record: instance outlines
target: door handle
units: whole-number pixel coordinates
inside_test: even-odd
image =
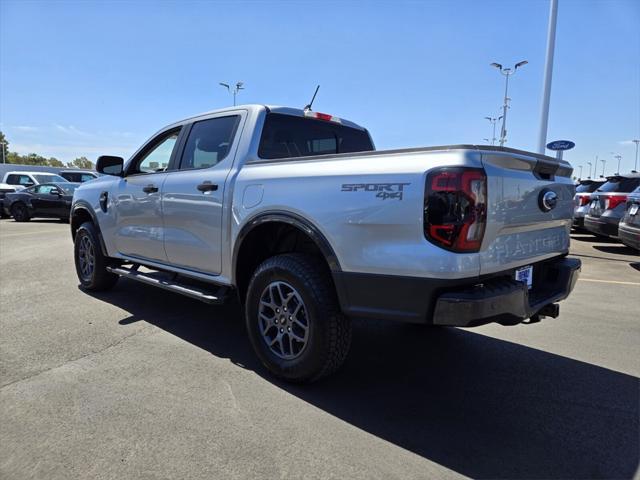
[[[205,181],[197,186],[197,189],[202,192],[215,191],[219,190],[218,189],[218,185],[217,184],[213,184],[209,181]]]
[[[152,184],[150,184],[142,188],[142,190],[146,193],[153,193],[158,192],[158,187]]]

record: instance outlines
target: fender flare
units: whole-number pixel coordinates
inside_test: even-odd
[[[73,229],[73,217],[76,212],[80,210],[86,211],[86,212],[90,217],[98,233],[101,251],[105,257],[108,256],[106,248],[101,231],[100,226],[94,211],[91,205],[87,201],[83,200],[77,200],[72,206],[70,213],[70,225],[72,240],[75,241],[75,232]]]
[[[341,272],[341,267],[337,257],[330,243],[318,228],[305,218],[297,214],[290,212],[273,210],[271,211],[262,212],[249,220],[243,225],[238,234],[234,246],[232,258],[233,277],[235,282],[237,278],[237,265],[238,255],[244,241],[250,232],[255,228],[266,223],[276,222],[289,224],[299,229],[309,236],[317,245],[330,268],[331,272]]]

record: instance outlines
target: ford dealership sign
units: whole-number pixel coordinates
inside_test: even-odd
[[[565,140],[558,140],[550,142],[546,145],[547,149],[555,151],[563,151],[572,149],[575,147],[575,143],[571,141]]]

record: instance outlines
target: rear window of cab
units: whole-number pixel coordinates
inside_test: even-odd
[[[266,118],[261,137],[258,154],[261,159],[276,159],[331,154],[370,151],[374,150],[371,140],[367,131],[342,125],[334,122],[277,113],[269,113]]]

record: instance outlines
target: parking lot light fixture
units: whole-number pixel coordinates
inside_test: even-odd
[[[618,154],[619,155],[615,155],[614,158],[617,159],[618,163],[617,164],[617,169],[616,174],[620,174],[620,165],[622,157],[622,156]]]
[[[589,174],[587,178],[591,178],[592,162],[587,162],[587,164],[589,167]]]
[[[233,90],[229,84],[223,82],[219,82],[219,85],[227,89],[227,91],[233,95],[233,105],[236,106],[236,97],[239,91],[244,89],[244,84],[242,81],[238,81],[235,85]]]
[[[601,176],[604,177],[606,161],[606,159],[602,159],[601,161],[603,166],[602,167],[602,172]]]
[[[505,76],[505,87],[503,107],[502,122],[501,132],[500,139],[500,146],[503,146],[506,141],[506,121],[508,105],[510,99],[508,96],[508,91],[509,77],[515,73],[518,69],[529,63],[526,59],[515,64],[514,68],[504,68],[501,64],[493,62],[489,65],[498,69],[501,74]]]
[[[637,171],[638,171],[638,153],[640,141],[640,139],[635,139],[631,141],[634,143],[635,143],[636,147],[635,152],[635,157],[634,170]]]

